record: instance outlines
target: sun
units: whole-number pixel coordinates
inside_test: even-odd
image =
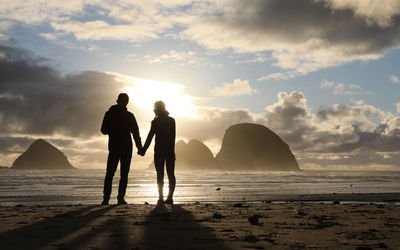
[[[134,101],[135,105],[141,108],[152,110],[154,102],[161,100],[165,102],[168,111],[173,115],[192,117],[196,117],[196,109],[193,103],[193,97],[184,93],[184,86],[181,84],[161,81],[157,81],[138,78],[123,76],[123,81],[126,85],[125,89],[128,94]]]

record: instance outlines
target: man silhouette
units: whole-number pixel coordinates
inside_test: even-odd
[[[154,111],[156,118],[151,123],[151,128],[142,151],[138,150],[140,155],[144,155],[151,143],[153,137],[155,134],[154,162],[157,174],[157,181],[159,196],[158,205],[167,204],[173,204],[173,195],[175,188],[176,181],[174,173],[175,165],[175,138],[176,134],[175,121],[172,117],[170,117],[163,101],[157,101],[154,105]],[[169,193],[167,198],[164,203],[163,197],[164,175],[164,164],[165,162],[169,181]]]
[[[138,152],[142,150],[142,145],[137,122],[134,115],[128,111],[126,107],[129,101],[129,96],[125,93],[121,93],[118,97],[116,105],[111,106],[105,114],[101,128],[101,132],[109,137],[108,146],[109,153],[107,163],[106,175],[104,181],[103,200],[102,205],[108,205],[112,189],[112,181],[118,165],[120,161],[120,178],[118,194],[118,204],[128,204],[124,199],[127,185],[132,153],[132,144],[131,133],[133,135]]]

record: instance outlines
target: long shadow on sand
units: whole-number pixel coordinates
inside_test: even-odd
[[[51,248],[63,247],[51,244],[71,235],[75,232],[88,225],[95,220],[114,207],[114,206],[103,207],[97,206],[87,206],[73,211],[58,215],[24,227],[8,231],[0,234],[0,249],[35,249],[52,247]]]
[[[149,215],[146,217],[143,241],[144,239],[144,249],[212,249],[229,249],[212,233],[212,229],[207,227],[201,226],[196,220],[194,216],[191,212],[186,210],[179,205],[173,205],[172,208],[168,209],[164,206],[157,207],[151,211]]]

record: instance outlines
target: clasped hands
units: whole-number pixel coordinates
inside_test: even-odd
[[[137,153],[138,155],[143,156],[145,155],[146,151],[146,150],[142,148],[138,150]]]

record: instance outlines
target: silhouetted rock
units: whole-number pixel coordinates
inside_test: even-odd
[[[288,171],[299,170],[298,164],[288,145],[277,135],[265,126],[256,124],[244,123],[230,126],[226,131],[224,135],[220,152],[216,156],[217,169],[242,170],[265,170]]]
[[[259,224],[259,216],[255,214],[251,216],[248,218],[248,220],[252,225],[256,225]]]
[[[210,149],[204,144],[201,141],[193,139],[186,143],[182,140],[178,141],[175,147],[176,161],[176,165],[182,168],[198,169],[209,168],[211,167],[214,160],[214,157]]]
[[[14,162],[12,166],[13,169],[48,169],[46,170],[55,169],[72,169],[74,168],[70,163],[65,155],[59,150],[55,147],[49,143],[42,139],[38,139],[32,143],[29,147],[27,151],[20,155]]]
[[[213,214],[213,218],[219,219],[227,217],[225,216],[220,214],[216,212]]]

